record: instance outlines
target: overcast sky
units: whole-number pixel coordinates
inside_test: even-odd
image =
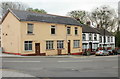
[[[73,10],[81,10],[92,11],[94,8],[99,7],[103,5],[108,5],[112,8],[117,9],[118,7],[118,3],[120,0],[17,0],[17,1],[17,2],[21,1],[19,2],[23,2],[29,5],[30,7],[35,8],[43,9],[47,11],[48,13],[53,14],[62,15],[66,15],[68,11],[69,12]],[[16,1],[16,0],[1,0],[0,1]]]

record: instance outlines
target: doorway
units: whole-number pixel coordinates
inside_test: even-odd
[[[92,41],[91,43],[90,41],[89,46],[90,51],[92,51]]]
[[[68,54],[72,53],[70,52],[71,50],[70,40],[68,40]]]
[[[36,55],[40,55],[40,43],[35,43],[35,51]]]

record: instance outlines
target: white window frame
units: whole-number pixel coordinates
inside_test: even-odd
[[[85,41],[86,39],[86,34],[82,34],[82,40]]]
[[[33,34],[33,28],[34,24],[30,23],[28,23],[27,26],[27,34]]]
[[[94,34],[94,40],[97,41],[97,34]]]
[[[32,41],[24,41],[24,50],[27,51],[32,51]],[[27,48],[26,50],[26,46],[27,44]],[[31,44],[31,49],[30,47]],[[27,43],[26,44],[26,42],[27,42]]]
[[[111,37],[111,42],[113,42],[113,37]]]
[[[87,43],[83,43],[82,47],[83,45],[83,49],[87,49]]]
[[[46,41],[46,49],[54,49],[54,46],[53,48],[54,44],[54,41]]]
[[[74,41],[73,48],[79,48],[80,46],[80,40],[74,40],[73,43]]]
[[[75,29],[75,35],[78,35],[78,27],[73,28]]]
[[[100,43],[102,43],[102,36],[99,37],[100,41],[99,39]]]
[[[53,35],[55,35],[56,33],[56,27],[55,25],[51,25],[51,34]],[[52,33],[52,29],[54,29],[55,31],[55,33],[53,34]]]
[[[90,32],[89,37],[89,41],[92,41],[92,34]],[[91,38],[91,39],[90,40],[90,38]]]
[[[108,42],[110,42],[110,37],[108,36],[107,40],[108,38]]]
[[[63,49],[64,47],[64,41],[62,40],[58,40],[57,43],[57,49]]]
[[[67,35],[70,35],[71,33],[71,27],[67,27]],[[69,34],[68,32],[69,29]]]

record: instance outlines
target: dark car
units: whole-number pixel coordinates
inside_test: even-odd
[[[109,53],[109,55],[114,55],[113,51],[114,50],[110,49],[106,51],[110,52]]]
[[[118,49],[117,52],[117,54],[120,54],[120,49]]]
[[[111,51],[114,53],[112,54],[117,55],[118,54],[118,50],[115,49]]]

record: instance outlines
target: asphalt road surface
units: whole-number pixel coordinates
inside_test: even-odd
[[[41,58],[42,57],[30,58],[3,58],[2,61],[3,62],[2,66],[3,70],[5,69],[10,70],[14,70],[23,73],[31,75],[37,77],[118,77],[118,56],[101,56],[85,57],[80,57],[76,56],[78,57],[65,58],[67,57],[57,58],[49,58],[45,57]],[[7,76],[7,73],[6,74]]]

